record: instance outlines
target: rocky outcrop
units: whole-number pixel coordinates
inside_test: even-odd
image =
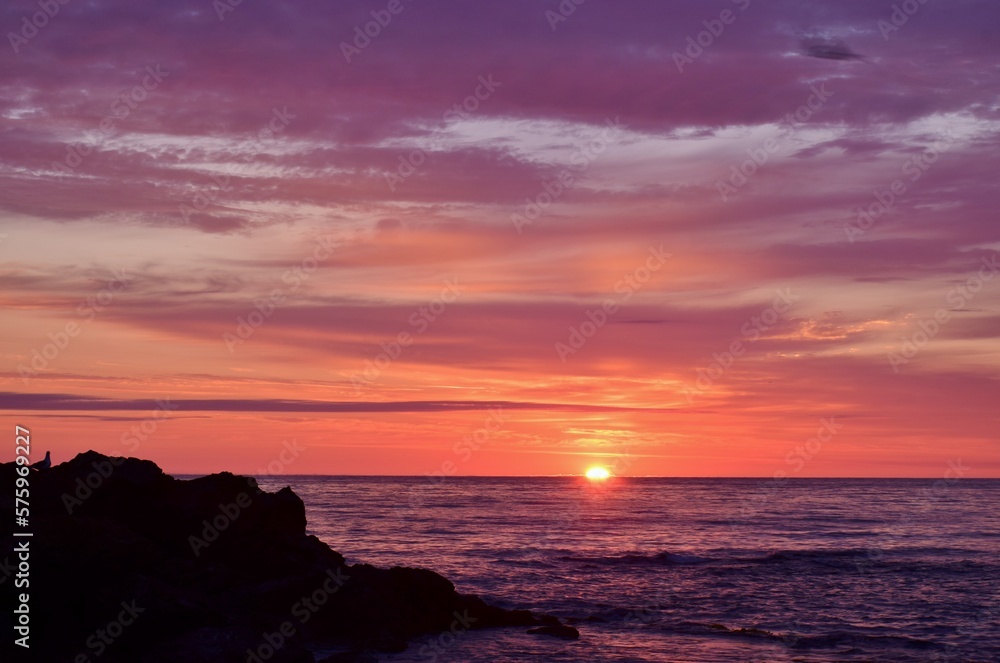
[[[305,508],[300,498],[287,487],[275,493],[262,492],[252,478],[223,473],[188,481],[173,479],[151,462],[86,452],[61,465],[30,473],[30,593],[31,653],[34,660],[210,663],[269,661],[276,663],[313,663],[313,649],[342,647],[352,651],[340,660],[365,660],[365,651],[404,650],[408,641],[422,634],[506,626],[559,627],[556,618],[490,606],[476,596],[459,594],[448,579],[425,569],[346,565],[343,556],[306,532]],[[15,464],[0,464],[0,519],[5,525],[0,543],[0,589],[6,606],[14,605],[15,540],[6,524],[14,522]],[[0,612],[0,625],[8,635],[14,631],[11,610]]]

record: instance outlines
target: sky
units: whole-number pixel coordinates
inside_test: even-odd
[[[617,475],[803,477],[1000,477],[1000,440],[995,426],[1000,379],[1000,189],[1000,6],[991,1],[527,1],[387,0],[323,2],[68,0],[65,4],[12,0],[0,9],[6,44],[0,45],[0,420],[30,429],[36,457],[50,449],[57,463],[87,449],[152,459],[171,472],[463,475],[577,474],[601,464]],[[1,457],[13,458],[14,433]]]

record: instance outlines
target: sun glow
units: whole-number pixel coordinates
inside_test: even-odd
[[[586,478],[593,480],[603,480],[607,479],[611,476],[609,471],[605,467],[596,466],[588,469],[585,474]]]

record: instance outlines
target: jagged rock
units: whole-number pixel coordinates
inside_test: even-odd
[[[150,461],[109,457],[90,451],[51,469],[31,472],[31,649],[37,660],[100,661],[215,663],[266,661],[270,663],[314,663],[313,648],[349,647],[358,661],[365,650],[399,651],[416,636],[452,629],[457,622],[464,628],[543,626],[543,630],[561,626],[554,617],[490,606],[474,595],[459,595],[450,581],[428,570],[411,568],[380,569],[366,564],[347,565],[342,555],[306,533],[305,504],[287,487],[275,493],[262,492],[252,478],[223,473],[188,481],[175,480]],[[13,523],[15,464],[0,464],[0,520]],[[0,543],[0,565],[10,558],[15,542],[6,527]],[[5,605],[14,605],[14,582],[0,583]],[[0,628],[13,632],[11,610],[0,612]]]

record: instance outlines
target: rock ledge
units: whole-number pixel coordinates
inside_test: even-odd
[[[31,531],[31,650],[35,660],[100,661],[216,663],[246,663],[257,659],[274,663],[314,663],[313,648],[349,648],[359,660],[369,660],[364,652],[405,650],[408,641],[425,633],[496,627],[562,627],[555,617],[490,606],[476,596],[458,594],[449,580],[426,569],[346,564],[342,555],[307,534],[304,503],[289,487],[272,494],[259,489],[254,479],[223,473],[184,482],[167,475],[151,461],[107,456],[88,451],[61,465],[30,473]],[[16,465],[0,464],[0,520],[12,523]],[[0,563],[12,558],[15,542],[6,526],[0,544]],[[0,623],[9,634],[14,626],[10,610],[0,613]],[[3,594],[13,594],[14,582],[4,582]],[[351,654],[334,660],[353,660]]]

